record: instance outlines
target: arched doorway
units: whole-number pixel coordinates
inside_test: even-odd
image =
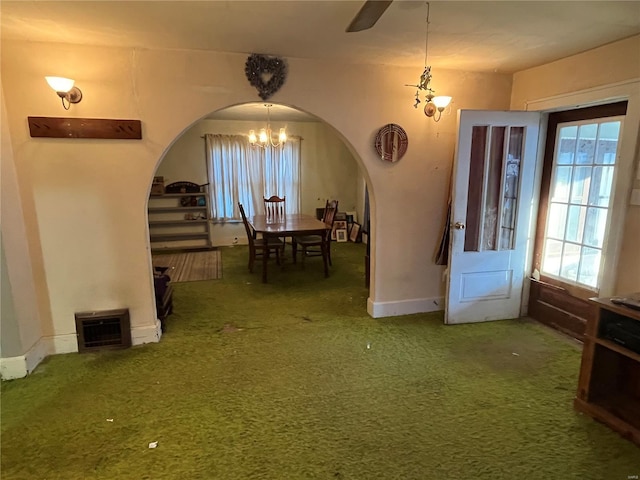
[[[301,156],[299,213],[314,215],[323,207],[327,199],[339,199],[339,211],[344,214],[349,227],[357,223],[361,230],[364,223],[365,207],[366,176],[360,160],[354,154],[343,138],[335,129],[318,117],[289,106],[274,104],[270,109],[271,128],[276,132],[285,127],[288,136],[299,138]],[[263,103],[255,102],[228,107],[212,113],[196,121],[176,138],[157,166],[154,176],[163,178],[165,185],[184,181],[194,185],[204,185],[209,183],[204,137],[207,134],[247,137],[250,130],[258,131],[267,125],[267,112]],[[216,248],[246,243],[246,237],[242,223],[230,221],[222,222],[212,221],[208,241],[188,245],[183,242],[179,247]],[[150,242],[152,254],[174,248],[175,243],[154,244]],[[356,238],[369,240],[369,232]],[[363,285],[368,268],[368,264],[362,274]],[[363,257],[361,265],[366,261]]]

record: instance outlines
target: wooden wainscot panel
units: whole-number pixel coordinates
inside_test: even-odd
[[[529,306],[529,316],[537,320],[561,331],[579,340],[583,341],[587,320],[596,316],[596,309],[588,301],[572,296],[562,288],[532,279],[531,284]]]
[[[61,138],[117,139],[142,139],[141,124],[141,120],[104,119],[47,117],[28,117],[29,128],[31,137]]]

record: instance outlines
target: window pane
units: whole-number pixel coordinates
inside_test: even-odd
[[[603,167],[599,166],[593,168],[591,179],[591,185],[589,191],[589,205],[592,205],[605,207],[609,206],[611,190],[613,179],[614,167]]]
[[[573,167],[569,166],[557,166],[555,173],[555,178],[553,184],[553,188],[552,201],[568,202],[571,183],[571,176]]]
[[[553,275],[559,275],[561,262],[563,242],[549,239],[545,240],[543,259],[541,268],[543,272]]]
[[[578,243],[582,243],[582,236],[584,227],[586,211],[586,207],[575,206],[569,206],[565,240]]]
[[[540,269],[544,274],[558,277],[566,281],[597,288],[599,271],[606,230],[615,174],[619,136],[622,129],[622,121],[605,118],[559,124],[555,147],[555,155],[549,192],[544,247]]]
[[[488,126],[474,126],[472,130],[472,136],[469,177],[467,206],[466,227],[464,241],[464,251],[479,251],[480,240],[480,222],[482,207],[483,185],[484,171],[486,152],[486,141]]]
[[[600,125],[599,134],[597,155],[596,156],[596,163],[603,164],[614,164],[616,160],[618,141],[620,131],[621,121],[605,123]]]
[[[572,164],[573,162],[576,144],[576,138],[578,129],[577,126],[566,126],[559,129],[559,147],[556,162],[558,164]]]
[[[590,182],[590,178],[592,167],[575,167],[573,174],[571,194],[571,203],[587,205],[589,188]]]
[[[490,135],[490,140],[487,177],[485,182],[487,191],[486,190],[484,217],[482,240],[482,250],[497,250],[497,245],[498,213],[501,191],[502,168],[503,164],[504,151],[505,127],[492,127]]]
[[[565,204],[551,203],[549,210],[547,224],[548,224],[547,231],[547,237],[555,238],[560,240],[564,239],[564,235],[566,223],[567,207]]]
[[[569,280],[576,281],[579,267],[581,250],[581,246],[569,243],[565,243],[562,258],[562,264],[560,272],[561,276]]]
[[[524,127],[512,127],[509,131],[509,139],[507,161],[505,172],[502,212],[502,220],[500,244],[500,249],[505,250],[514,248],[515,230],[518,202],[520,175],[520,160],[522,156],[524,133]]]
[[[593,164],[595,160],[595,149],[598,124],[580,125],[577,144],[578,146],[576,156],[576,163],[581,164]]]
[[[607,210],[602,208],[589,208],[587,213],[585,230],[583,243],[590,246],[593,246],[602,248],[606,229],[607,214]]]
[[[601,250],[587,247],[582,247],[582,256],[578,281],[583,284],[594,287],[597,287],[601,256]]]

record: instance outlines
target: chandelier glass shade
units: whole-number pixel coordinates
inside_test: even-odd
[[[428,42],[430,18],[429,11],[430,6],[427,1],[426,35],[425,38],[425,65],[424,70],[417,85],[405,85],[416,87],[415,101],[414,106],[416,109],[421,102],[420,97],[421,90],[425,92],[425,99],[424,114],[428,117],[433,118],[436,122],[440,120],[442,113],[452,101],[452,96],[437,96],[431,86],[431,78],[432,80],[431,68],[428,64]]]
[[[270,146],[275,148],[284,144],[287,139],[285,128],[280,128],[278,136],[274,137],[271,127],[270,120],[270,109],[273,104],[263,104],[267,109],[267,123],[266,128],[262,128],[256,136],[255,130],[249,130],[249,141],[251,145],[264,148]]]

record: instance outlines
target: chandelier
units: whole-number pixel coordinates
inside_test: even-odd
[[[266,128],[261,129],[258,135],[256,135],[255,130],[249,130],[249,142],[254,146],[265,148],[270,146],[275,148],[284,144],[287,138],[285,128],[280,128],[278,137],[274,139],[270,123],[270,108],[274,105],[270,104],[263,104],[267,109],[267,123]]]
[[[427,1],[427,6],[426,29],[424,70],[417,85],[405,85],[416,87],[415,102],[414,107],[417,108],[420,103],[420,90],[426,91],[425,98],[426,103],[424,109],[424,114],[428,117],[433,118],[436,122],[440,120],[442,113],[452,100],[451,96],[435,96],[435,91],[431,87],[431,78],[432,80],[431,68],[428,64],[428,41],[430,17],[429,12],[430,6]],[[438,114],[436,118],[436,113]]]

